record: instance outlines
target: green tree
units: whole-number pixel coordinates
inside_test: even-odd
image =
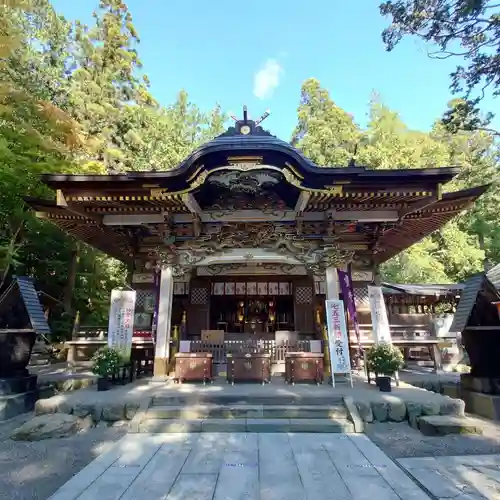
[[[75,25],[75,68],[71,73],[69,90],[70,112],[81,126],[90,147],[86,158],[90,163],[97,162],[110,172],[127,170],[131,168],[130,160],[123,151],[127,143],[140,134],[130,128],[130,122],[123,122],[122,117],[130,108],[137,105],[154,107],[156,105],[148,90],[149,82],[146,75],[139,75],[142,67],[137,50],[139,38],[127,7],[121,0],[100,0],[98,11],[94,12],[95,25],[89,28],[77,21]]]
[[[487,128],[493,116],[491,113],[482,118],[478,106],[487,88],[491,89],[493,96],[500,96],[500,67],[499,63],[500,37],[500,5],[494,0],[388,0],[379,5],[381,14],[391,19],[391,25],[383,31],[382,37],[389,52],[407,35],[416,36],[428,43],[432,48],[430,57],[441,59],[458,58],[460,62],[451,76],[451,89],[453,93],[463,95],[462,103],[446,114],[443,121],[451,131]],[[500,135],[498,131],[489,129],[494,135]]]
[[[322,88],[319,81],[311,78],[305,81],[302,85],[300,103],[298,110],[298,123],[293,133],[291,142],[318,165],[330,167],[347,166],[353,157],[357,146],[361,138],[361,132],[354,122],[352,116],[336,105],[326,89]]]
[[[437,167],[447,165],[448,155],[446,146],[427,134],[422,132],[409,130],[397,114],[382,103],[376,95],[370,103],[370,120],[367,128],[364,132],[360,150],[357,156],[359,164],[378,169],[416,168]]]
[[[173,104],[165,108],[158,108],[130,106],[125,109],[122,126],[128,128],[125,138],[123,152],[130,160],[131,170],[168,170],[180,164],[194,149],[223,132],[226,119],[219,106],[214,107],[209,113],[202,112],[197,106],[190,102],[186,91],[181,91]]]

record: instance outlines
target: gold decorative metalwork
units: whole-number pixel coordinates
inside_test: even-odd
[[[164,188],[155,188],[150,190],[150,196],[155,198],[159,197],[163,197],[168,195],[168,189]]]
[[[241,164],[249,164],[258,165],[262,164],[263,158],[262,156],[232,156],[227,158],[227,161],[229,165],[234,166]]]
[[[288,182],[294,186],[303,189],[301,180],[297,179],[297,178],[292,171],[288,170],[284,170],[283,173],[284,176],[287,181]]]
[[[295,168],[295,167],[288,162],[285,162],[285,164],[292,172],[296,177],[302,180],[304,179],[304,176],[301,175]]]

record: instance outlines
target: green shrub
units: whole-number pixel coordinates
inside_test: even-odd
[[[404,359],[400,350],[388,343],[382,342],[368,349],[367,356],[367,362],[369,371],[379,375],[391,376],[403,366]]]
[[[123,360],[118,350],[105,346],[94,353],[92,360],[92,372],[101,377],[106,377],[110,376],[118,370],[123,364]]]

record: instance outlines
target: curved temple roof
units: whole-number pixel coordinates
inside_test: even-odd
[[[27,199],[39,216],[51,220],[67,232],[103,251],[124,261],[149,259],[158,248],[172,244],[184,247],[194,241],[219,236],[223,226],[229,226],[250,232],[255,224],[273,224],[295,240],[320,242],[353,251],[361,266],[383,262],[436,230],[462,210],[469,207],[486,190],[486,186],[442,195],[442,187],[460,171],[455,168],[372,170],[362,167],[319,167],[289,144],[274,137],[252,121],[240,120],[225,133],[197,149],[176,168],[166,172],[131,172],[113,175],[43,175],[43,182],[57,191],[56,201]]]

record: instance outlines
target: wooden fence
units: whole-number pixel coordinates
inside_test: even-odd
[[[271,355],[271,361],[274,363],[284,363],[285,359],[285,354],[289,352],[310,352],[310,341],[300,340],[294,343],[287,342],[277,345],[275,340],[249,341],[225,341],[220,343],[197,340],[190,343],[190,352],[210,352],[213,356],[214,363],[221,364],[226,363],[226,355],[238,353],[248,354],[255,353],[266,353]]]

